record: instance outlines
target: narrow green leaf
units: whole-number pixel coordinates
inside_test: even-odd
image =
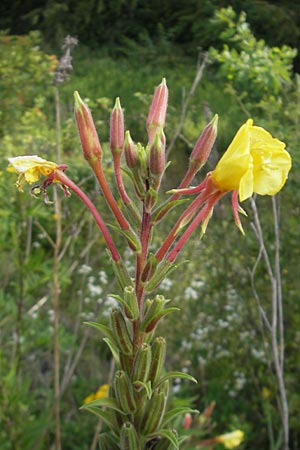
[[[110,413],[101,409],[98,408],[98,407],[86,405],[86,406],[84,409],[94,414],[99,417],[107,424],[111,431],[115,429],[115,425],[111,419],[110,417]]]
[[[195,383],[198,383],[196,379],[192,376],[188,374],[178,371],[173,371],[168,373],[160,379],[155,387],[159,386],[160,385],[167,380],[174,378],[179,378],[186,379]]]
[[[128,311],[131,318],[134,315],[132,309],[130,307],[120,295],[113,294],[109,294],[109,297],[111,297],[117,300],[124,308],[126,315],[128,315]]]
[[[97,329],[112,340],[113,340],[113,335],[111,329],[107,326],[103,324],[95,322],[83,322],[84,324],[88,324],[87,325]]]
[[[158,430],[158,431],[147,436],[148,438],[159,437],[164,437],[170,441],[175,448],[179,450],[179,446],[177,437],[175,435],[172,431],[165,429]]]
[[[117,364],[119,364],[119,353],[118,348],[115,343],[108,338],[104,338],[103,341],[107,344],[111,351],[114,359]]]
[[[114,398],[106,397],[105,398],[97,399],[90,402],[81,406],[80,409],[89,409],[90,406],[95,407],[104,407],[112,409],[117,411],[121,413],[121,414],[125,414],[124,413],[118,406],[115,399]]]
[[[184,407],[177,407],[167,412],[164,417],[162,424],[164,426],[171,420],[175,418],[178,414],[179,415],[187,413],[194,413],[198,414],[199,412],[198,410],[189,408],[190,407],[186,407],[182,406]]]
[[[151,381],[150,380],[147,382],[146,383],[138,380],[133,382],[133,386],[134,385],[140,386],[139,385],[143,386],[146,392],[148,398],[150,399],[152,395]]]

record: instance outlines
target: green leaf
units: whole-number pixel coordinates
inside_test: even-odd
[[[119,364],[119,353],[118,348],[115,343],[108,338],[104,338],[103,341],[107,344],[111,351],[114,359],[117,364]]]
[[[133,382],[133,386],[134,385],[140,386],[139,385],[143,386],[146,392],[148,398],[150,399],[152,395],[151,381],[150,380],[147,382],[146,383],[138,380]]]
[[[86,405],[84,409],[94,414],[99,417],[107,424],[111,431],[115,429],[115,425],[111,419],[110,414],[108,411],[105,411],[102,409],[97,408],[99,407]]]
[[[179,450],[179,445],[177,437],[176,437],[172,431],[165,429],[161,429],[156,432],[150,435],[146,436],[150,438],[157,437],[164,437],[170,441],[174,446],[175,448]]]
[[[110,328],[107,326],[103,324],[95,322],[83,322],[84,324],[88,324],[87,325],[97,329],[112,340],[113,340],[113,334]]]
[[[194,413],[198,414],[199,412],[198,410],[189,408],[190,407],[186,407],[182,406],[184,407],[177,407],[169,411],[165,414],[164,419],[162,423],[163,426],[178,415],[188,413]]]
[[[195,383],[197,383],[197,381],[195,378],[188,374],[178,371],[172,371],[167,374],[160,379],[155,387],[156,387],[160,385],[167,380],[174,378],[179,378],[186,379]]]
[[[90,406],[95,407],[104,407],[112,409],[117,411],[121,413],[122,414],[124,414],[124,410],[123,412],[118,406],[115,399],[114,398],[106,397],[105,398],[97,399],[90,402],[81,406],[80,409],[88,409]]]
[[[109,296],[117,300],[124,308],[126,315],[127,316],[128,316],[128,312],[131,317],[135,315],[134,314],[132,310],[128,304],[126,302],[120,295],[114,294],[109,294]]]

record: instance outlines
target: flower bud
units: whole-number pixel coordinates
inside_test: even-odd
[[[132,320],[136,320],[139,316],[139,310],[138,303],[134,287],[132,286],[128,286],[124,288],[124,298],[125,302],[128,306],[131,313],[130,319]]]
[[[205,127],[197,141],[192,152],[190,156],[190,169],[193,169],[196,173],[206,162],[209,156],[215,142],[217,135],[218,115],[216,114],[208,125]]]
[[[111,326],[114,336],[115,340],[117,343],[119,348],[125,355],[129,355],[133,353],[133,344],[127,327],[126,322],[120,309],[117,308],[112,310],[111,315]]]
[[[190,429],[192,424],[192,417],[190,413],[186,413],[184,417],[183,424],[183,428],[186,429]]]
[[[124,150],[126,163],[129,169],[132,169],[136,167],[138,163],[138,154],[136,146],[133,141],[131,137],[130,132],[127,130],[125,134]]]
[[[146,331],[147,331],[149,327],[152,323],[154,321],[156,321],[157,317],[163,309],[166,302],[166,301],[163,295],[156,295],[155,299],[147,302],[148,306],[150,304],[149,308],[146,313],[142,324],[142,329]]]
[[[151,365],[149,373],[149,379],[151,380],[152,386],[155,386],[156,382],[158,381],[164,364],[166,352],[166,340],[162,337],[156,337],[152,345],[152,358]]]
[[[121,154],[123,149],[124,141],[124,117],[120,102],[119,97],[116,97],[115,105],[112,111],[110,121],[110,146],[113,156]]]
[[[120,449],[123,450],[140,450],[141,448],[139,441],[138,436],[133,424],[129,422],[125,422],[122,427],[121,429],[120,438]]]
[[[149,156],[149,168],[151,176],[153,181],[153,185],[154,189],[158,190],[160,183],[160,181],[164,173],[165,169],[165,136],[162,130],[156,133],[153,143],[150,147]]]
[[[150,400],[149,401],[145,411],[141,425],[142,432],[146,435],[155,432],[158,428],[162,421],[164,415],[166,404],[167,399],[163,392],[154,391]]]
[[[90,110],[80,97],[78,92],[76,90],[74,93],[75,102],[74,109],[75,118],[80,139],[84,156],[89,162],[91,162],[96,159],[101,159],[102,155],[102,149]]]
[[[149,344],[143,343],[141,347],[137,350],[134,361],[133,366],[132,380],[134,381],[138,381],[145,382],[148,380],[148,376],[151,362],[151,348]]]
[[[128,375],[122,370],[118,370],[115,375],[114,385],[116,400],[121,409],[124,413],[129,414],[136,412],[136,401],[135,403],[133,388],[129,379]]]
[[[151,145],[157,131],[162,130],[165,124],[166,113],[168,101],[168,90],[165,78],[163,78],[161,84],[156,88],[150,109],[146,123],[148,135],[149,144]]]

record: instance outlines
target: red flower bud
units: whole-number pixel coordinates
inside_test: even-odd
[[[110,121],[110,146],[112,153],[120,154],[122,151],[124,143],[124,117],[119,98],[119,96],[116,100],[115,105],[112,111]]]
[[[124,148],[126,164],[127,164],[128,168],[132,169],[136,167],[138,163],[138,154],[136,146],[133,141],[128,130],[125,134],[125,139]]]
[[[97,159],[101,159],[102,155],[102,149],[90,110],[80,97],[77,91],[74,92],[75,104],[74,111],[76,123],[81,143],[84,156],[87,160]]]
[[[161,84],[156,88],[153,99],[148,116],[146,123],[148,133],[149,143],[151,145],[156,133],[158,129],[163,129],[165,123],[166,113],[168,101],[168,90],[165,78],[163,78]]]
[[[197,141],[193,150],[190,156],[190,165],[198,171],[206,162],[209,156],[215,142],[217,135],[218,115],[215,115],[209,124],[205,127]]]

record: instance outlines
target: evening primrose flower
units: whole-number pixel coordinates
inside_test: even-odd
[[[218,436],[214,438],[215,442],[222,443],[226,449],[233,449],[239,446],[241,442],[242,442],[244,437],[244,433],[240,430],[235,430],[235,431],[221,435]]]
[[[32,184],[36,182],[43,176],[48,177],[56,171],[59,167],[56,163],[43,159],[36,155],[31,155],[29,156],[20,156],[16,157],[8,158],[10,165],[7,170],[11,172],[16,172],[19,176],[16,185],[20,191],[23,191],[23,186],[25,182]]]
[[[284,185],[291,167],[291,158],[289,154],[285,149],[285,143],[275,138],[263,128],[253,125],[253,120],[249,119],[246,123],[241,126],[227,150],[222,157],[211,175],[211,179],[220,191],[238,191],[240,201],[244,201],[255,193],[262,195],[274,195],[278,193]]]
[[[271,134],[261,127],[252,125],[254,120],[250,119],[241,126],[227,150],[221,158],[213,171],[208,173],[203,182],[195,187],[172,190],[170,193],[184,195],[199,194],[183,214],[168,237],[168,243],[173,242],[179,229],[186,225],[192,220],[185,232],[171,251],[168,257],[169,261],[173,262],[181,248],[197,226],[201,223],[202,235],[205,233],[207,225],[212,215],[215,204],[227,193],[232,192],[232,208],[235,222],[240,231],[244,234],[239,214],[246,214],[239,204],[239,201],[244,201],[256,193],[262,195],[276,195],[284,185],[291,167],[291,157],[285,149],[285,143],[271,136]],[[158,255],[160,259],[165,255],[165,243]]]

